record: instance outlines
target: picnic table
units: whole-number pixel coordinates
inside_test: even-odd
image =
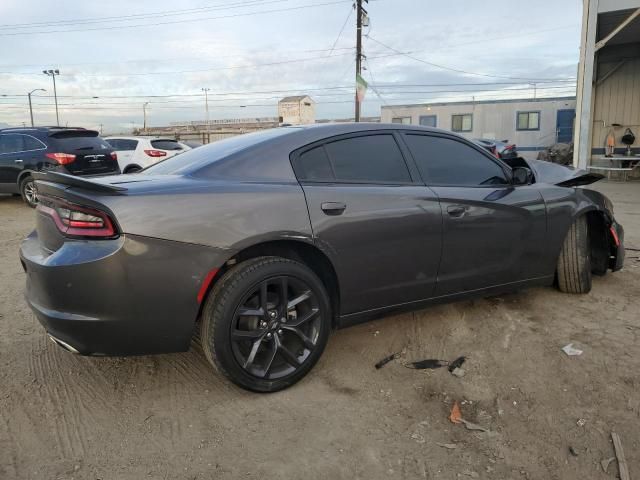
[[[610,181],[612,173],[620,173],[623,181],[627,181],[629,174],[640,163],[640,157],[636,156],[630,156],[619,155],[611,157],[601,156],[593,158],[599,160],[600,165],[592,165],[588,167],[590,171],[604,172]],[[628,162],[627,166],[623,167],[624,163],[622,162]],[[604,164],[608,161],[609,165]]]

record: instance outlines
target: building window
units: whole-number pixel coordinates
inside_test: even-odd
[[[472,114],[459,114],[457,115],[452,115],[452,131],[459,132],[468,132],[472,131],[472,121],[473,117]]]
[[[411,117],[396,117],[392,118],[392,123],[403,124],[411,124]]]
[[[423,126],[430,127],[437,127],[437,116],[435,115],[424,115],[419,117],[419,124]]]
[[[517,112],[517,122],[516,129],[520,131],[521,130],[540,130],[540,111],[530,111],[528,112]]]

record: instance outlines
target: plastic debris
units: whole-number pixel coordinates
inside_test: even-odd
[[[434,369],[444,367],[446,366],[450,372],[462,366],[462,364],[466,361],[466,357],[462,356],[452,361],[443,360],[437,359],[427,359],[406,364],[405,366],[408,368],[417,369]]]
[[[576,424],[581,427],[582,427],[586,424],[586,420],[582,418],[581,418],[577,420]]]
[[[577,457],[578,455],[577,451],[575,450],[573,446],[569,446],[568,450],[572,456]]]
[[[466,372],[465,371],[464,369],[460,368],[455,368],[455,369],[451,371],[452,375],[453,375],[460,378],[464,376]]]
[[[461,367],[466,360],[466,356],[461,356],[454,360],[454,361],[450,362],[448,368],[449,372],[453,373],[455,369],[457,369]]]
[[[579,349],[573,347],[573,343],[568,344],[561,348],[568,356],[577,356],[582,355],[583,351]]]
[[[449,418],[450,421],[455,424],[458,424],[462,422],[462,417],[460,408],[459,404],[456,400],[452,407],[451,412]]]
[[[612,461],[613,461],[617,458],[615,457],[609,457],[611,458],[603,459],[600,463],[602,468],[605,473],[607,473],[608,468]]]

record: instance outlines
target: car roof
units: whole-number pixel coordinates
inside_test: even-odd
[[[37,127],[9,127],[0,129],[0,133],[6,133],[15,132],[19,133],[24,132],[42,132],[46,133],[52,131],[78,130],[88,130],[83,127],[70,127],[48,126],[39,126]]]

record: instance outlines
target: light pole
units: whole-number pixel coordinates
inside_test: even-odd
[[[143,105],[143,130],[145,134],[147,133],[147,129],[146,112],[146,108],[149,103],[150,102],[145,102]]]
[[[40,88],[36,89],[35,89],[28,93],[28,97],[30,113],[31,126],[34,127],[34,123],[32,105],[31,96],[34,92],[39,91],[47,92],[45,91],[47,90]]]
[[[208,98],[208,90],[209,92],[210,88],[202,88],[201,90],[204,92],[205,96],[205,103],[206,117],[207,133],[209,129],[209,117]]]
[[[59,75],[60,73],[58,69],[51,69],[47,70],[43,70],[43,73],[53,78],[54,95],[56,112],[56,116],[57,126],[60,126],[57,98],[56,83],[55,79],[56,75]]]

